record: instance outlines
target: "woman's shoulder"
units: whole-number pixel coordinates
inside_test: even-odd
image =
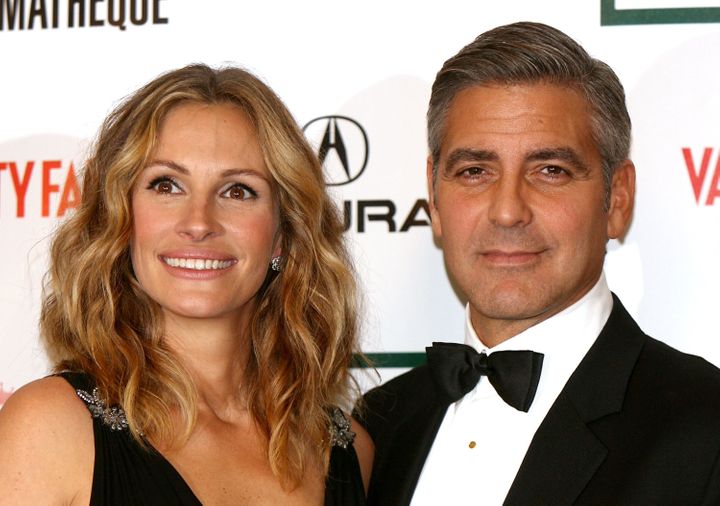
[[[2,413],[11,420],[16,418],[21,419],[32,425],[47,426],[57,429],[56,424],[46,423],[52,420],[63,420],[59,427],[69,427],[73,430],[80,429],[84,425],[92,431],[91,420],[88,416],[88,411],[79,397],[74,386],[65,378],[58,376],[50,376],[30,382],[16,391],[6,402],[3,408]]]
[[[94,458],[94,449],[92,419],[87,409],[71,385],[62,377],[47,377],[30,383],[19,389],[6,401],[0,413],[0,467],[5,471],[0,474],[0,496],[11,503],[16,502],[40,504],[81,499],[83,492],[87,488],[86,504],[88,499]]]

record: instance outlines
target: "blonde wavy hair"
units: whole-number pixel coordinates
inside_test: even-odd
[[[241,387],[247,395],[250,412],[267,439],[268,457],[272,470],[286,488],[297,485],[311,462],[328,464],[329,406],[348,401],[354,386],[348,369],[357,346],[357,303],[354,276],[342,236],[343,228],[337,210],[326,193],[320,164],[286,107],[270,88],[246,70],[230,67],[214,69],[204,65],[191,65],[160,76],[124,100],[105,120],[83,169],[82,202],[74,214],[60,226],[51,245],[51,265],[46,278],[40,330],[55,370],[81,370],[92,377],[108,403],[122,405],[134,436],[143,445],[146,438],[169,444],[183,443],[191,433],[196,419],[196,392],[189,374],[163,341],[163,325],[160,307],[143,292],[133,272],[128,248],[132,230],[131,194],[136,178],[152,157],[163,117],[181,103],[233,104],[243,109],[254,126],[279,203],[284,262],[280,275],[270,272],[257,297],[257,309],[249,327],[250,355]],[[179,413],[182,424],[172,421]]]

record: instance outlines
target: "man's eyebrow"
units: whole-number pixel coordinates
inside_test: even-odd
[[[460,148],[453,151],[448,155],[445,166],[445,172],[449,171],[457,164],[461,162],[481,162],[496,161],[500,159],[496,152],[487,150],[481,150],[469,148]]]
[[[267,177],[259,171],[248,168],[233,168],[224,170],[221,172],[220,177],[224,178],[239,175],[248,175],[261,178],[267,181]],[[171,160],[152,160],[148,165],[148,167],[155,166],[162,166],[186,175],[190,174],[190,170],[178,163]]]
[[[559,147],[555,148],[545,148],[532,151],[526,156],[526,160],[531,162],[540,161],[559,160],[570,164],[579,171],[586,173],[590,171],[589,167],[582,159],[574,149],[567,147]]]

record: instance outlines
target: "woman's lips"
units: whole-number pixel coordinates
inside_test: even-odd
[[[237,263],[237,259],[229,255],[217,251],[195,250],[175,250],[164,252],[158,255],[159,260],[174,274],[196,279],[206,275],[210,277],[221,274]]]
[[[236,261],[232,260],[206,259],[198,258],[172,257],[160,256],[160,259],[166,264],[171,267],[195,270],[219,270],[226,269],[233,265]]]

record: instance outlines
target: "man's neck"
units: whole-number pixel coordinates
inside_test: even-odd
[[[501,318],[489,317],[478,311],[470,304],[468,306],[470,322],[478,340],[486,349],[491,349],[500,344],[553,317],[578,303],[586,297],[601,284],[607,291],[607,286],[602,272],[595,281],[575,297],[560,304],[546,308],[535,314],[522,318]]]

